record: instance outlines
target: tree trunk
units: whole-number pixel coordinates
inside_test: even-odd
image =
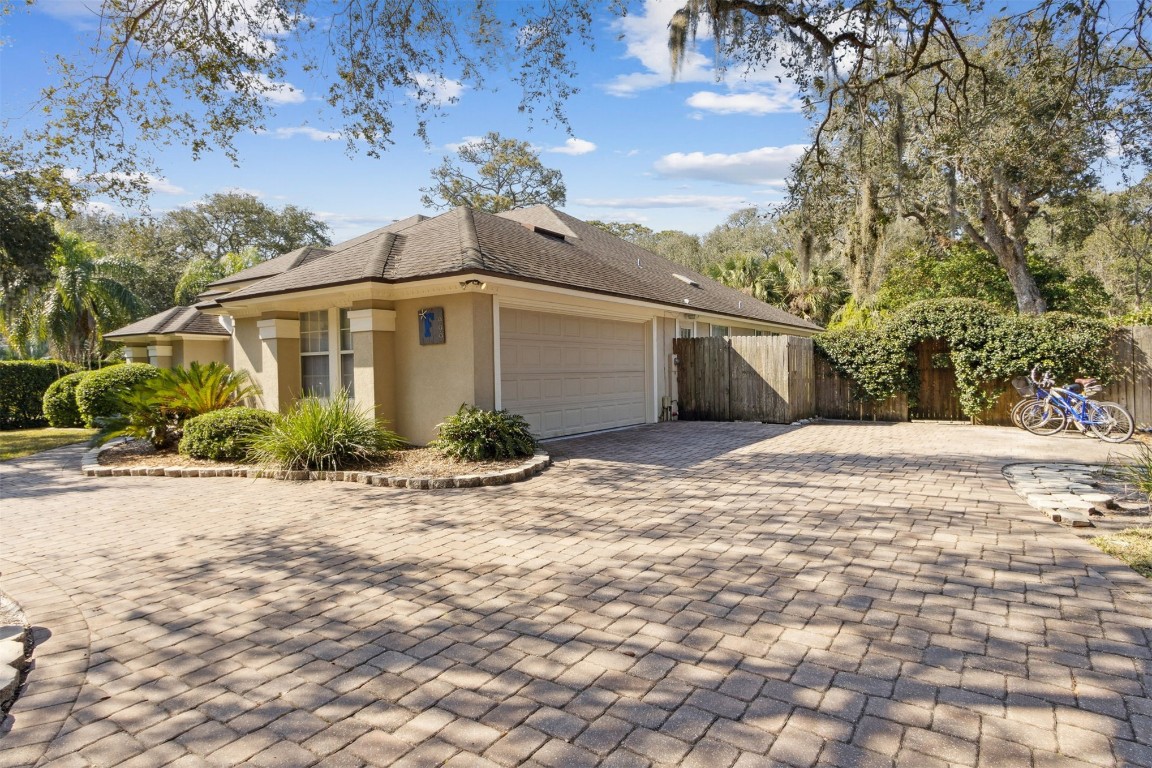
[[[966,231],[975,242],[997,258],[999,265],[1004,269],[1017,300],[1018,310],[1021,314],[1036,315],[1043,314],[1047,309],[1046,303],[1027,264],[1027,238],[1025,231],[1031,217],[1026,206],[1013,205],[1006,184],[997,184],[996,196],[986,185],[981,191],[980,229],[975,228],[970,221],[965,220],[964,225]]]

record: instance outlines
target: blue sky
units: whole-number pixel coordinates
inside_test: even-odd
[[[348,155],[337,116],[324,106],[321,82],[289,76],[274,95],[276,113],[263,133],[239,138],[240,166],[234,167],[222,153],[210,153],[194,162],[186,148],[177,146],[156,151],[163,174],[154,181],[150,207],[155,213],[175,208],[217,191],[245,190],[276,206],[291,203],[308,208],[329,223],[338,241],[424,210],[418,189],[430,182],[430,171],[461,142],[492,130],[533,143],[545,165],[561,170],[569,193],[565,210],[579,218],[638,222],[653,228],[705,233],[733,211],[751,205],[770,206],[783,200],[785,176],[809,135],[790,88],[779,85],[770,71],[749,79],[732,73],[718,83],[708,55],[694,54],[675,83],[671,82],[666,42],[666,22],[683,0],[648,0],[626,19],[606,18],[598,21],[596,51],[577,51],[581,92],[567,104],[571,132],[518,113],[519,88],[511,81],[494,92],[460,89],[450,81],[439,86],[459,99],[429,125],[429,145],[416,138],[413,110],[396,112],[395,144],[378,159]],[[38,0],[32,7],[17,6],[0,24],[0,112],[12,133],[23,124],[43,87],[51,82],[51,61],[56,55],[83,56],[92,38],[95,18],[83,0]]]

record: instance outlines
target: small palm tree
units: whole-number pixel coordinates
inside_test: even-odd
[[[85,364],[100,356],[104,332],[128,322],[142,311],[142,304],[127,286],[135,267],[129,263],[107,255],[96,245],[71,232],[61,230],[50,262],[51,280],[47,285],[28,291],[7,315],[8,327],[22,329],[21,337],[35,337],[47,342],[57,358]]]

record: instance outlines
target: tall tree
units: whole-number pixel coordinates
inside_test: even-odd
[[[872,252],[884,218],[900,214],[914,219],[944,243],[961,235],[991,254],[1009,279],[1021,313],[1041,313],[1048,307],[1029,266],[1029,228],[1044,208],[1082,205],[1097,181],[1096,170],[1108,152],[1107,135],[1124,135],[1130,139],[1149,129],[1142,106],[1133,104],[1144,84],[1123,66],[1134,52],[1102,42],[1090,72],[1080,69],[1073,42],[1078,31],[1047,17],[1026,17],[996,22],[984,40],[965,40],[966,62],[938,65],[949,74],[926,73],[888,83],[868,106],[844,102],[820,128],[826,139],[805,158],[797,188],[807,197],[841,198],[842,227],[854,243],[849,255]],[[962,88],[960,67],[968,81]]]
[[[37,339],[48,343],[54,355],[62,359],[89,365],[102,356],[103,333],[124,324],[140,314],[141,304],[128,286],[135,272],[130,263],[107,256],[100,247],[71,232],[60,230],[50,261],[51,279],[47,284],[23,295],[19,303],[5,313],[5,325],[17,347],[28,347]]]
[[[502,137],[499,133],[490,132],[481,139],[465,143],[458,148],[456,157],[445,156],[441,165],[432,171],[432,186],[421,188],[423,205],[443,209],[462,205],[493,213],[540,204],[563,206],[566,201],[566,189],[559,171],[547,168],[540,162],[539,153],[528,142]]]
[[[174,250],[186,258],[203,255],[219,260],[229,253],[237,253],[248,248],[254,249],[260,259],[268,259],[307,245],[330,245],[329,227],[309,212],[291,204],[277,210],[248,193],[227,192],[209,195],[191,207],[174,210],[164,216],[162,222],[166,238]]]
[[[248,248],[238,253],[229,253],[218,259],[207,256],[197,256],[187,262],[174,291],[174,300],[177,305],[186,306],[192,304],[198,295],[204,292],[210,283],[255,265],[261,261],[254,248]]]

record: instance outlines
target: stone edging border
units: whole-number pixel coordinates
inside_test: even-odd
[[[438,478],[393,476],[379,472],[351,471],[301,471],[269,470],[252,467],[229,465],[217,467],[109,466],[100,465],[98,459],[101,452],[123,440],[115,440],[87,451],[81,461],[81,471],[88,477],[148,476],[157,477],[226,477],[296,481],[332,481],[358,483],[375,486],[426,490],[505,485],[527,479],[542,471],[551,464],[550,454],[538,450],[531,459],[517,467],[493,472]]]

